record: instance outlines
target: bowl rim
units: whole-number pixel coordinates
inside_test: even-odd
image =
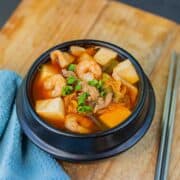
[[[26,76],[25,85],[25,93],[24,93],[27,105],[30,107],[29,110],[34,119],[40,124],[47,129],[52,132],[57,134],[69,137],[80,138],[87,138],[100,137],[108,135],[122,129],[132,122],[136,118],[143,107],[145,100],[145,75],[143,70],[140,65],[134,57],[128,52],[122,48],[118,46],[108,42],[99,40],[89,39],[80,39],[78,40],[74,40],[65,42],[54,46],[46,51],[37,58],[30,68]],[[77,45],[81,46],[86,45],[96,45],[108,48],[118,53],[118,55],[123,56],[127,58],[131,61],[135,68],[139,76],[140,80],[140,88],[139,86],[140,93],[138,99],[138,101],[132,113],[131,114],[125,121],[118,125],[114,127],[104,131],[101,131],[89,134],[79,134],[71,132],[62,131],[52,126],[47,123],[40,117],[38,115],[35,111],[33,107],[30,99],[31,99],[30,94],[31,88],[30,83],[34,74],[39,66],[44,63],[48,61],[50,52],[54,50],[61,49],[61,50],[66,49],[72,45]]]

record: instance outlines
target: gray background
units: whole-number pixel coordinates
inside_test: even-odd
[[[2,27],[2,26],[6,21],[10,15],[11,15],[13,11],[17,6],[20,1],[21,0],[0,0],[0,27]]]
[[[180,23],[180,0],[118,0],[120,1],[145,10],[155,13]],[[0,27],[2,27],[12,13],[15,8],[16,8],[18,4],[21,0],[0,0]],[[37,4],[38,2],[38,0],[37,0]]]

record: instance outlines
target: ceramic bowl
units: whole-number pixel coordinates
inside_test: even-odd
[[[44,53],[34,62],[29,71],[24,79],[22,84],[19,90],[16,102],[17,106],[17,114],[21,125],[24,132],[32,142],[38,146],[45,151],[60,159],[70,161],[87,161],[100,159],[109,157],[115,155],[124,151],[128,149],[137,143],[143,136],[146,133],[152,122],[155,110],[155,97],[153,89],[151,84],[140,65],[134,57],[129,53],[125,50],[117,46],[107,42],[95,40],[76,40],[74,41],[66,42],[58,45],[48,50]],[[64,51],[68,50],[71,45],[86,46],[91,46],[91,45],[107,47],[118,53],[120,57],[124,59],[128,58],[134,66],[139,76],[140,80],[138,85],[139,87],[139,94],[136,107],[131,115],[124,122],[117,126],[109,130],[86,135],[82,134],[78,134],[66,132],[62,131],[51,126],[44,121],[38,116],[34,110],[32,103],[32,85],[33,81],[38,69],[41,65],[49,60],[49,56],[51,51],[58,49]]]

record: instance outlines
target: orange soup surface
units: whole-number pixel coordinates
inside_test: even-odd
[[[93,46],[89,47],[71,46],[67,52],[64,52],[60,50],[55,50],[50,53],[50,58],[48,62],[40,66],[35,77],[32,90],[34,106],[36,113],[45,121],[52,126],[65,131],[82,134],[95,133],[93,132],[102,131],[115,127],[125,121],[130,115],[134,109],[137,102],[139,77],[133,65],[129,59],[123,59],[114,51],[108,48]]]

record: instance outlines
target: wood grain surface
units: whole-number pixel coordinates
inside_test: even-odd
[[[154,175],[157,155],[159,146],[160,132],[161,128],[160,125],[166,89],[170,55],[173,49],[180,53],[180,28],[178,24],[162,18],[131,7],[114,1],[98,0],[88,1],[90,0],[46,0],[42,1],[30,0],[23,0],[12,16],[0,31],[0,68],[13,70],[24,76],[31,65],[41,53],[56,44],[69,40],[87,38],[98,39],[108,41],[116,44],[126,49],[136,57],[149,77],[153,85],[155,91],[157,104],[155,116],[152,125],[147,133],[142,140],[129,150],[119,155],[109,159],[88,163],[74,163],[60,162],[73,180],[121,180],[142,180],[140,179],[150,180],[154,179]],[[171,157],[169,177],[170,180],[180,180],[180,135],[179,131],[180,125],[180,96],[178,96],[175,126]]]

